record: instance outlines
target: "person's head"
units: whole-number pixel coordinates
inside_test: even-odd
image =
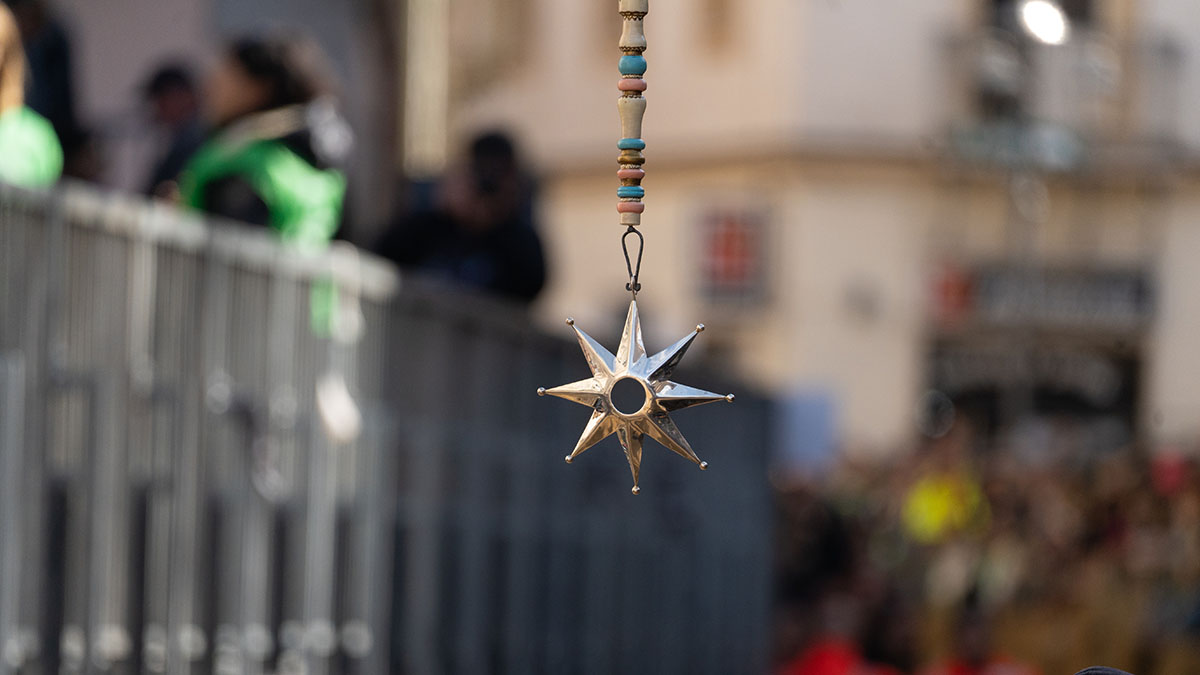
[[[189,70],[181,64],[169,64],[156,69],[147,80],[144,89],[145,100],[149,104],[153,116],[156,122],[170,126],[179,125],[188,121],[196,114],[198,102],[194,81]]]
[[[518,165],[516,149],[513,141],[506,133],[499,131],[490,131],[477,136],[471,143],[469,153],[469,162],[473,179],[480,194],[484,196],[492,195],[514,188],[518,178]]]
[[[323,56],[317,46],[309,40],[288,36],[274,36],[265,38],[246,38],[234,41],[207,80],[205,106],[208,119],[216,125],[224,125],[250,114],[297,104],[305,104],[330,93]]]
[[[24,100],[24,78],[25,62],[19,30],[13,15],[4,3],[0,3],[0,114],[22,105]]]
[[[199,106],[199,98],[196,94],[196,84],[186,66],[179,64],[170,64],[159,68],[147,79],[143,90],[146,102],[150,107],[150,112],[156,123],[171,126],[180,125],[193,118]]]
[[[478,134],[469,145],[464,164],[447,175],[443,182],[441,198],[443,206],[452,214],[461,227],[474,232],[486,232],[512,220],[519,210],[523,196],[522,174],[515,144],[507,134],[498,130]]]

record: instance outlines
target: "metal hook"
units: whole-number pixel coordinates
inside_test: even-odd
[[[641,289],[641,285],[639,282],[640,271],[644,249],[644,236],[631,224],[622,236],[621,242],[629,277],[629,281],[626,285],[626,290],[630,291],[636,299],[636,295]],[[627,243],[627,239],[631,233],[636,235],[638,240],[638,250],[635,266],[631,260]]]

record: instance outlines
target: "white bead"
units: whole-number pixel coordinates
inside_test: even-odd
[[[644,31],[644,25],[642,21],[630,20],[626,19],[623,24],[623,29],[619,44],[622,49],[632,49],[637,48],[644,49],[647,47],[647,43]]]
[[[642,124],[647,102],[645,98],[641,97],[634,98],[620,97],[618,101],[618,109],[621,121],[622,133],[622,138],[642,138]]]
[[[647,13],[648,11],[649,0],[619,0],[619,12],[630,12]]]

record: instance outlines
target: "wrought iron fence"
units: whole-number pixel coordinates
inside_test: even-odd
[[[576,344],[539,334],[515,311],[477,298],[423,289],[347,245],[317,254],[283,250],[264,232],[204,221],[169,208],[69,185],[47,194],[0,187],[0,673],[765,673],[769,586],[769,514],[765,472],[767,402],[747,395],[713,415],[678,415],[690,438],[701,441],[714,470],[702,474],[671,465],[670,453],[647,453],[641,497],[630,497],[624,458],[562,464],[582,422],[576,407],[534,396],[535,387],[584,376]]]

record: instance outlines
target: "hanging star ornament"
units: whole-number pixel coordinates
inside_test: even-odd
[[[672,382],[669,378],[698,334],[705,329],[702,325],[670,347],[652,356],[647,355],[643,342],[637,303],[634,299],[630,304],[618,351],[614,355],[575,325],[571,318],[566,321],[575,331],[593,377],[550,389],[538,388],[538,394],[558,397],[593,408],[592,415],[572,453],[565,458],[567,463],[609,436],[616,434],[625,452],[633,477],[633,494],[640,494],[639,478],[644,436],[648,436],[673,452],[697,464],[701,470],[707,469],[707,463],[700,460],[670,417],[670,412],[717,401],[734,402],[734,395],[722,395]],[[622,388],[621,407],[614,403],[614,391]],[[630,392],[633,403],[625,400],[625,394]]]

